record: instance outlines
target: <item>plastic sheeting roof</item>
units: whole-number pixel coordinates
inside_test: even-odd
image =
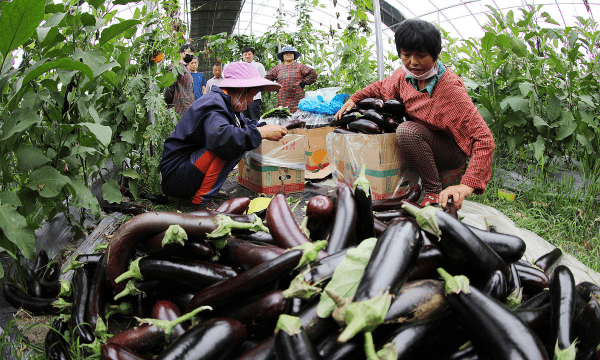
[[[519,8],[525,8],[529,5],[537,6],[543,5],[542,10],[549,13],[553,19],[563,26],[569,26],[576,23],[576,15],[588,19],[600,20],[600,0],[579,0],[575,1],[551,0],[426,0],[416,1],[384,0],[396,9],[406,18],[419,18],[439,24],[446,31],[454,38],[482,37],[484,33],[481,27],[488,21],[486,14],[490,12],[488,6],[498,9],[505,14],[510,10],[514,11],[516,19],[520,14]],[[290,26],[288,30],[293,32],[298,13],[295,8],[296,2],[287,0],[245,0],[236,25],[234,33],[259,36],[266,32],[275,22],[280,3],[283,9],[284,18]],[[315,28],[327,31],[338,28],[338,23],[343,29],[347,22],[347,17],[350,0],[320,0],[321,8],[314,8],[310,18]],[[393,31],[383,24],[384,38],[392,36]]]

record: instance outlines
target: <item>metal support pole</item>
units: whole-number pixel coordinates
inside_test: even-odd
[[[383,52],[382,37],[381,17],[380,6],[380,0],[373,0],[374,19],[375,25],[376,48],[377,62],[378,79],[383,81],[384,75]]]
[[[282,0],[279,0],[279,15],[282,16],[283,12],[283,5]],[[282,46],[281,48],[281,43],[279,40],[278,47],[278,53],[281,52]]]
[[[254,0],[252,0],[251,3],[250,26],[250,36],[254,35],[253,34],[253,16],[254,12],[253,10]]]

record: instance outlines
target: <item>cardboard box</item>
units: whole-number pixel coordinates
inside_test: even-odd
[[[293,135],[287,134],[279,142],[263,140],[262,144],[257,149],[247,152],[238,165],[238,180],[241,185],[257,193],[272,195],[282,191],[286,193],[294,193],[304,191],[305,181],[305,139],[303,135]]]
[[[329,159],[327,151],[326,142],[327,134],[331,133],[336,128],[328,126],[327,127],[323,127],[311,129],[293,129],[288,132],[288,134],[296,134],[305,136],[305,156],[306,170],[309,172],[314,172],[326,168],[329,164]]]
[[[351,186],[359,175],[363,164],[366,164],[366,176],[371,185],[373,199],[382,199],[400,196],[411,189],[418,181],[419,177],[418,173],[406,163],[401,156],[395,134],[384,134],[376,135],[358,134],[354,135],[333,133],[327,136],[327,146],[333,177],[338,183],[344,183]],[[450,185],[459,184],[467,165],[463,166],[457,169],[440,171],[440,177],[444,188]]]
[[[351,187],[359,174],[364,163],[366,167],[366,177],[370,183],[373,199],[382,199],[400,196],[410,189],[418,182],[418,174],[403,161],[396,140],[395,134],[368,135],[364,134],[340,134],[332,133],[327,136],[327,148],[334,179],[339,183],[344,183]]]

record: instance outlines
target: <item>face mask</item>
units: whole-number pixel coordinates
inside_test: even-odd
[[[425,80],[430,78],[437,74],[437,63],[435,63],[430,70],[420,75],[416,75],[411,72],[402,64],[401,66],[406,73],[408,75],[412,77],[417,80]]]
[[[193,55],[190,54],[186,54],[183,60],[184,60],[184,62],[189,64],[193,59]]]

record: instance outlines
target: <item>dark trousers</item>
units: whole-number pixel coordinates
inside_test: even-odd
[[[243,155],[233,160],[228,161],[220,159],[210,151],[203,148],[197,151],[191,155],[189,161],[185,162],[168,176],[162,183],[162,190],[165,195],[181,198],[190,198],[193,204],[197,204],[210,202],[219,192],[229,174],[241,159]]]
[[[399,144],[400,152],[402,158],[407,160],[408,164],[417,171],[422,181],[424,193],[430,193],[439,194],[442,189],[442,183],[439,172],[443,170],[451,170],[456,169],[465,164],[467,157],[456,143],[453,138],[441,131],[434,131],[422,124],[414,121],[406,121],[398,126],[396,133],[396,137]]]
[[[262,104],[262,100],[258,99],[249,104],[248,105],[247,109],[242,112],[242,113],[246,118],[259,120],[261,116],[262,112],[261,108]]]

